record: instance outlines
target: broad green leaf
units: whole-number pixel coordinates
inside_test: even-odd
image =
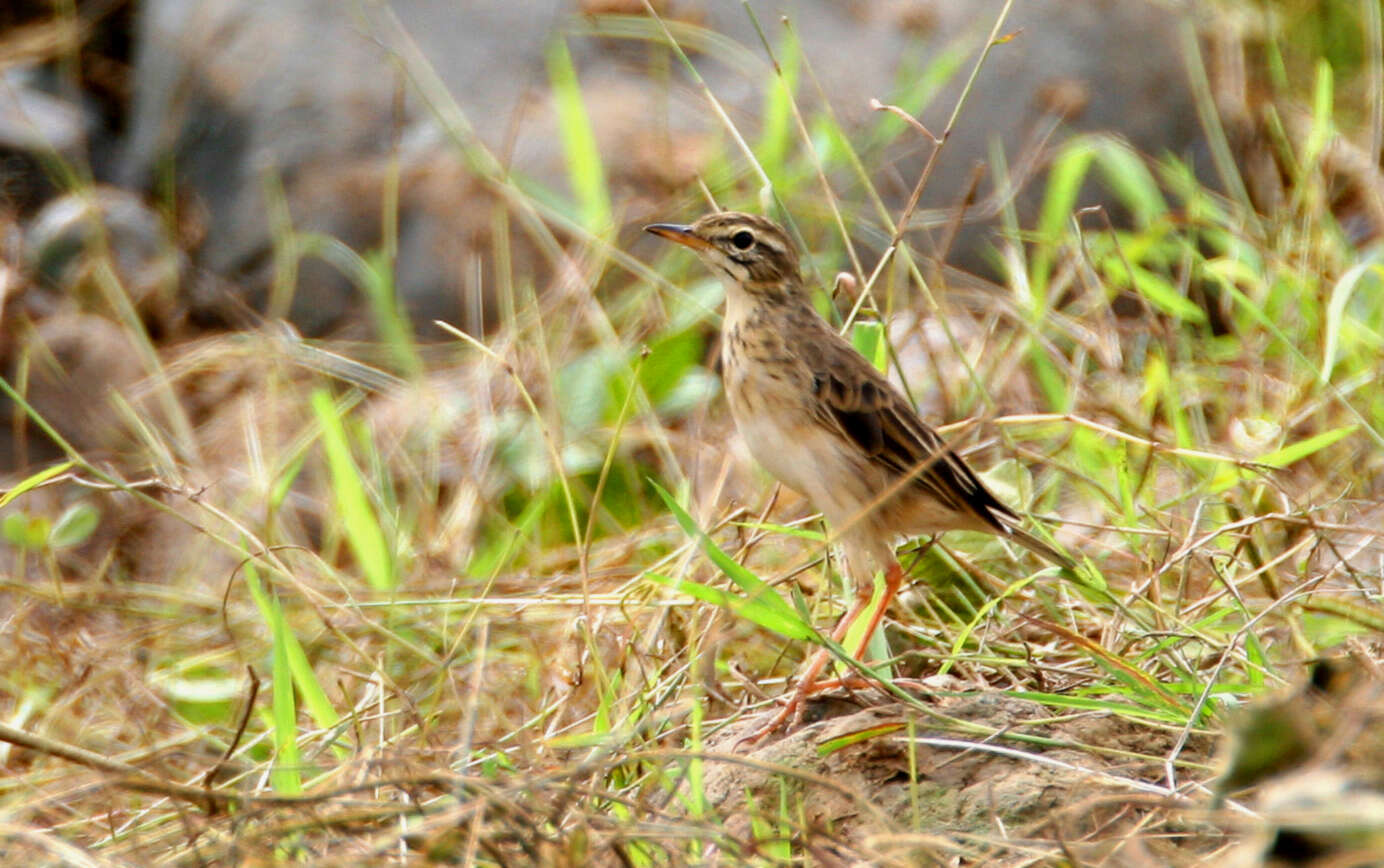
[[[54,524],[47,540],[48,546],[55,550],[79,545],[87,540],[99,525],[101,515],[99,509],[87,502],[83,501],[74,504],[67,508]]]
[[[689,329],[665,337],[649,346],[649,355],[644,361],[638,378],[653,405],[665,410],[670,398],[678,394],[679,388],[689,374],[695,375],[701,372],[699,362],[705,351],[705,342],[699,329]]]
[[[44,516],[31,516],[22,510],[6,514],[0,521],[0,533],[7,542],[20,549],[31,550],[41,549],[49,538],[51,524]]]
[[[616,353],[604,348],[597,348],[578,356],[558,370],[555,393],[565,429],[577,434],[591,430],[605,420],[611,400],[610,383],[624,367],[624,363]]]
[[[851,342],[858,352],[872,363],[880,372],[888,372],[888,351],[883,324],[876,322],[858,322],[853,325],[851,332]]]
[[[1140,225],[1147,225],[1164,216],[1169,209],[1159,189],[1157,181],[1141,156],[1126,143],[1117,139],[1107,137],[1100,141],[1097,161],[1107,185],[1113,189],[1121,202],[1128,208]]]
[[[1374,276],[1373,292],[1378,293],[1380,289],[1379,284],[1384,278],[1384,267],[1377,254],[1371,260],[1357,264],[1346,271],[1333,287],[1326,311],[1325,333],[1323,340],[1323,359],[1318,381],[1325,383],[1330,379],[1339,355],[1343,324],[1349,303],[1356,289],[1367,276]]]

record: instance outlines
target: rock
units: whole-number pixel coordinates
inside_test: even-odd
[[[33,87],[33,70],[28,67],[5,72],[0,90],[0,148],[38,155],[52,153],[69,160],[80,156],[89,121],[80,108]]]
[[[112,393],[119,393],[130,399],[130,390],[144,377],[137,349],[127,331],[103,317],[84,313],[66,312],[47,317],[38,324],[26,352],[31,356],[27,398],[33,409],[71,444],[93,461],[106,458],[130,444],[126,423],[111,401]]]
[[[491,201],[473,198],[476,184],[457,169],[461,158],[393,60],[392,52],[413,50],[392,24],[395,16],[426,51],[469,115],[481,120],[493,143],[540,62],[555,4],[482,3],[462,13],[452,4],[428,0],[356,9],[363,17],[330,0],[293,0],[275,5],[223,0],[194,4],[159,0],[141,5],[134,110],[120,178],[125,185],[149,189],[163,161],[172,160],[180,190],[206,215],[206,238],[196,253],[196,264],[228,280],[247,283],[251,300],[262,305],[274,284],[273,245],[288,227],[274,227],[266,191],[282,184],[293,230],[334,235],[362,253],[381,244],[385,193],[396,157],[405,190],[399,221],[399,291],[424,327],[432,317],[462,320],[473,305],[465,297],[476,281],[471,244],[475,225],[491,226]],[[360,291],[349,276],[317,259],[307,259],[299,275],[291,313],[303,330],[315,334],[332,329],[360,307]],[[428,200],[446,200],[449,216],[467,224],[460,232],[426,205]],[[425,191],[410,179],[427,179]]]
[[[24,262],[40,286],[64,296],[87,296],[88,306],[104,310],[113,318],[119,318],[123,302],[108,295],[110,291],[121,290],[136,311],[161,327],[172,324],[182,260],[160,217],[136,195],[116,188],[98,185],[81,193],[67,194],[49,201],[25,228]],[[119,286],[101,284],[93,270],[108,258]]]
[[[58,189],[51,177],[50,166],[53,158],[69,163],[84,156],[90,118],[80,107],[45,92],[36,86],[37,72],[33,67],[21,67],[0,73],[0,202],[20,213],[29,212]]]

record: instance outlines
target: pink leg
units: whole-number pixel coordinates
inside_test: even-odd
[[[857,647],[851,650],[851,656],[858,660],[867,648],[875,632],[878,628],[887,610],[900,589],[904,578],[901,566],[897,561],[893,561],[886,570],[884,575],[885,585],[884,594],[879,606],[875,610]]]
[[[896,561],[885,572],[885,591],[880,605],[875,611],[856,647],[848,650],[852,658],[863,662],[865,653],[889,606],[897,595],[904,577],[901,567]],[[856,686],[865,682],[857,675],[852,674],[845,677],[815,682],[813,692],[832,689],[848,685]],[[838,627],[839,636],[833,635],[834,640],[840,642],[846,632]],[[824,649],[818,655],[825,656],[829,653]]]
[[[803,672],[791,697],[781,710],[764,726],[740,740],[737,744],[745,743],[754,744],[789,721],[794,726],[800,721],[806,699],[815,693],[840,683],[836,678],[829,682],[819,682],[819,676],[832,656],[826,648],[822,648],[813,657]],[[896,560],[886,569],[884,594],[856,648],[849,650],[853,658],[860,659],[902,584],[903,576],[901,567]],[[869,605],[872,592],[858,588],[852,608],[841,618],[831,635],[832,641],[839,643],[843,641],[853,623]]]

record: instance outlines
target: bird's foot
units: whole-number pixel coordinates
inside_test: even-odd
[[[786,732],[795,729],[801,722],[807,698],[824,689],[815,679],[810,682],[806,680],[802,681],[775,715],[764,725],[736,741],[733,749],[737,750],[743,745],[755,746],[766,737],[783,727]]]
[[[736,741],[733,749],[737,750],[743,745],[755,746],[768,736],[781,729],[786,733],[795,730],[802,722],[809,700],[820,694],[835,690],[862,691],[873,688],[884,690],[880,681],[855,674],[845,676],[801,682],[770,720],[752,732]],[[888,682],[895,687],[925,694],[931,689],[922,679],[895,678]]]
[[[766,724],[735,743],[735,750],[744,744],[754,745],[786,724],[786,729],[791,730],[800,725],[807,698],[826,689],[846,683],[841,679],[821,680],[820,676],[830,659],[828,648],[820,648],[808,664],[793,694],[779,711]],[[872,612],[861,637],[849,652],[855,659],[861,659],[873,635],[878,628],[889,605],[896,595],[904,577],[901,566],[895,561],[886,569],[884,593]],[[853,606],[839,622],[831,637],[834,642],[843,642],[855,620],[868,610],[873,594],[860,589]]]

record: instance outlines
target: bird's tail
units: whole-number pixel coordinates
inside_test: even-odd
[[[1077,571],[1077,564],[1072,558],[1033,534],[1021,528],[1011,525],[1007,525],[1008,539],[1019,544],[1054,564],[1073,572]]]

